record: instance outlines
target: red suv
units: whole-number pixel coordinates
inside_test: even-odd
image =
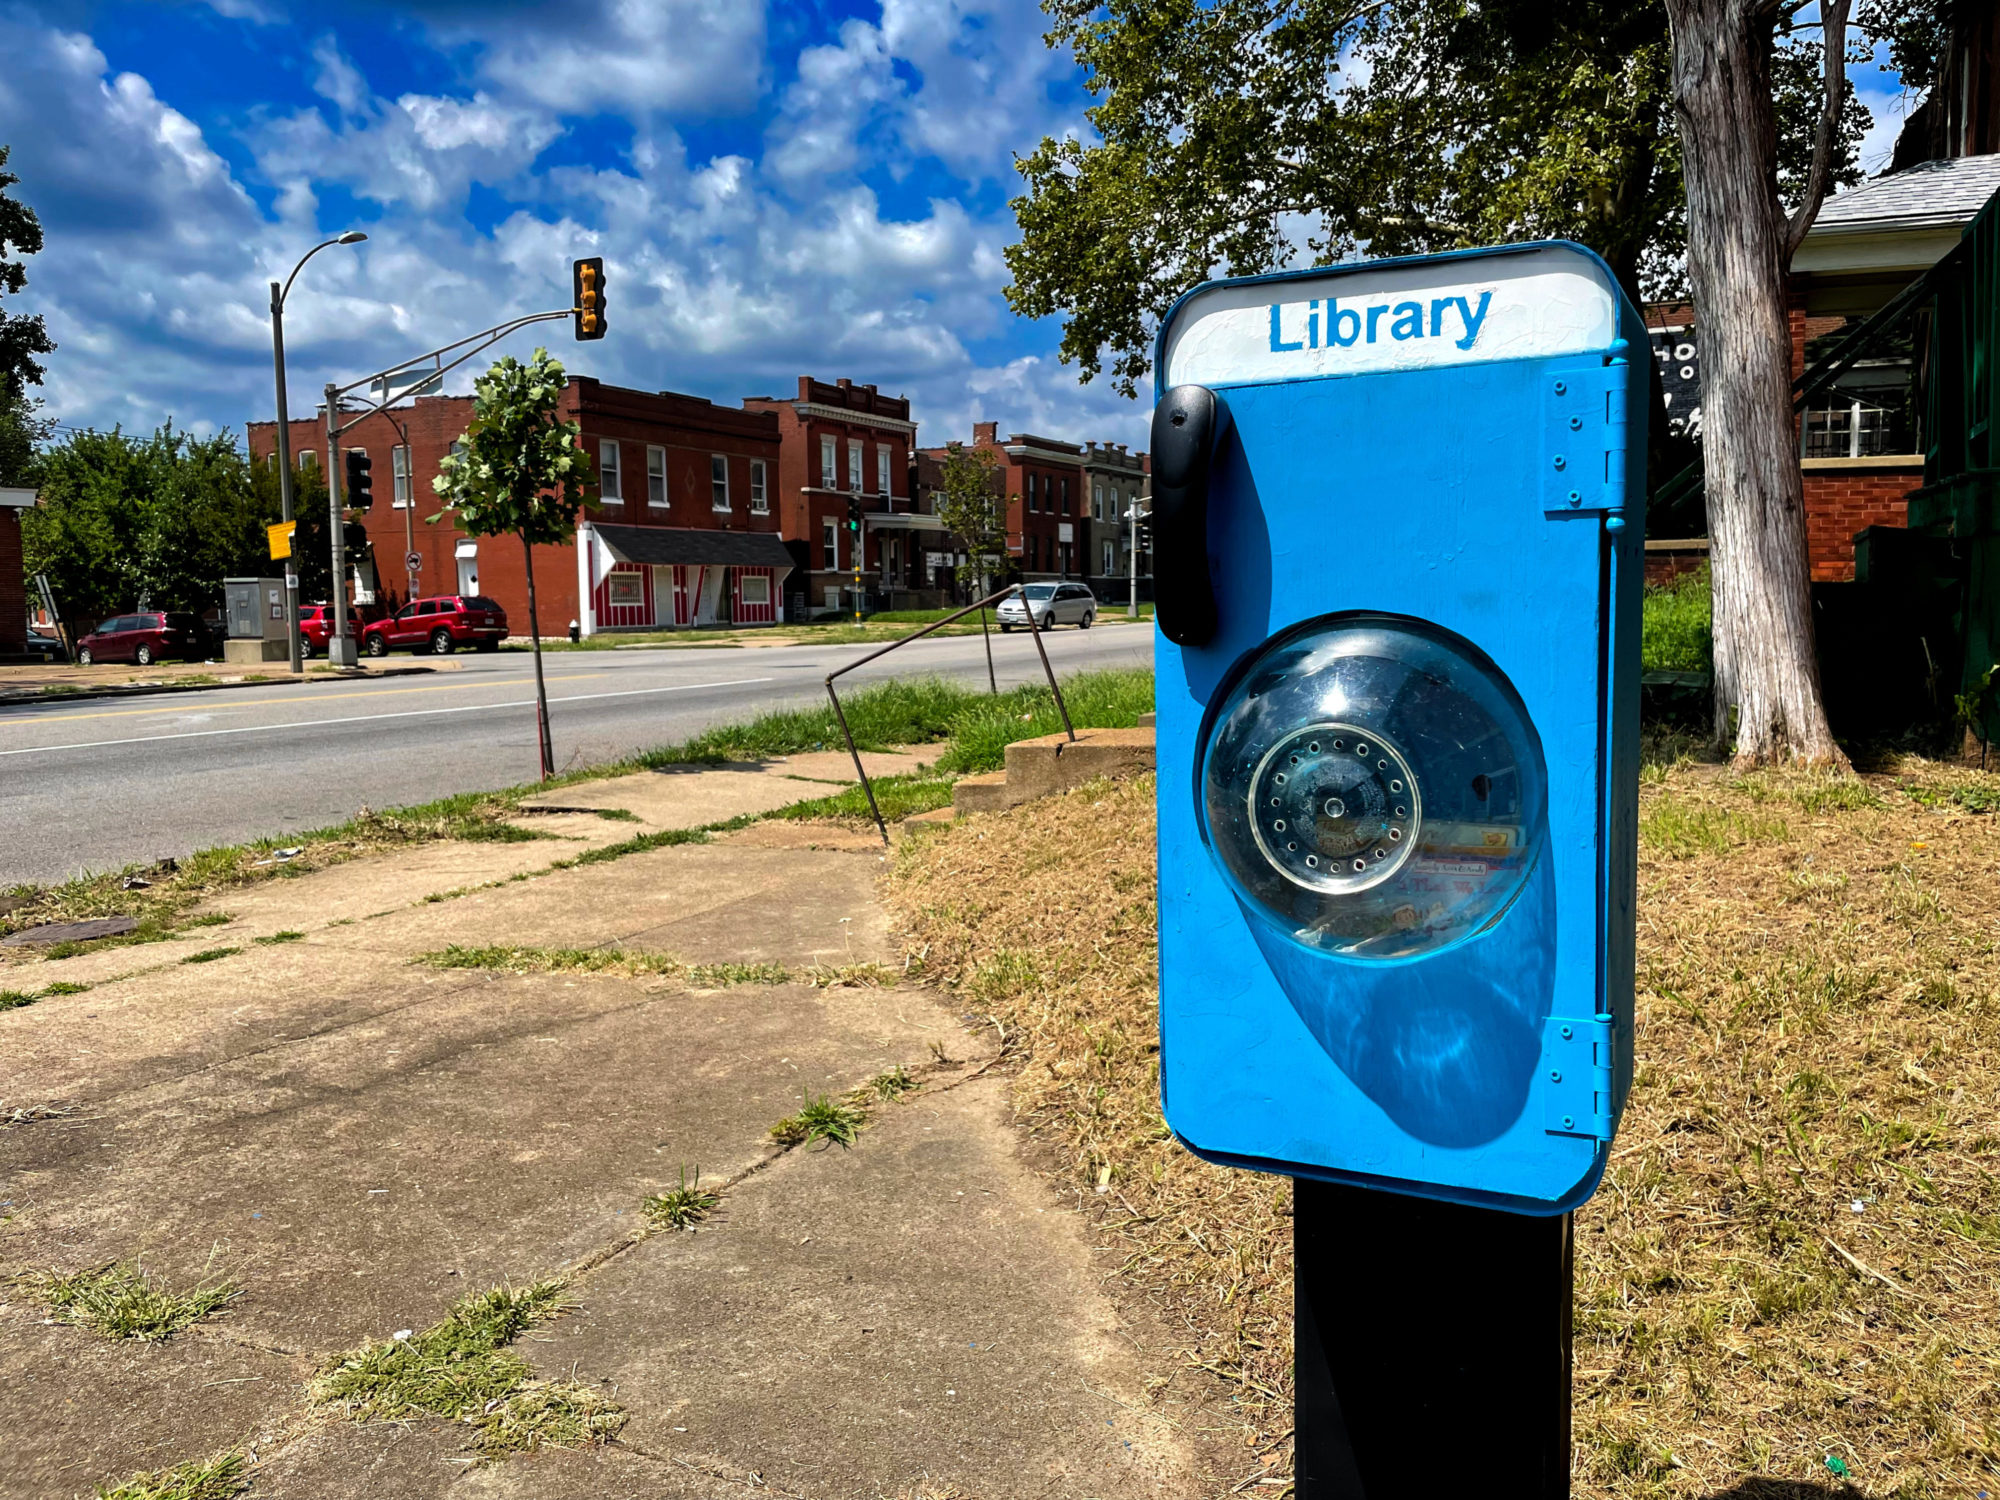
[[[326,651],[333,624],[333,608],[329,604],[299,606],[299,621],[302,657],[310,658],[316,651],[322,654]],[[350,607],[347,628],[349,636],[358,642],[363,634],[365,622],[359,612]]]
[[[446,655],[461,646],[475,646],[482,651],[496,651],[509,630],[502,606],[487,596],[441,596],[411,601],[390,618],[367,625],[362,633],[362,645],[371,656],[386,656],[392,649],[406,648]]]
[[[145,667],[160,659],[175,657],[195,661],[208,654],[208,634],[198,617],[189,613],[144,612],[109,618],[78,642],[78,662],[82,664],[129,661]]]

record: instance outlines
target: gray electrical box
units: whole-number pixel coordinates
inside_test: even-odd
[[[275,661],[289,657],[285,586],[283,578],[228,578],[224,580],[227,635],[224,659],[234,661]]]

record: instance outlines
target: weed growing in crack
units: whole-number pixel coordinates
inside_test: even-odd
[[[69,1275],[46,1273],[31,1280],[58,1322],[89,1327],[109,1338],[163,1340],[217,1311],[242,1294],[240,1289],[228,1282],[207,1283],[179,1294],[154,1281],[138,1266],[117,1263]]]
[[[138,1474],[113,1488],[97,1487],[97,1500],[232,1500],[248,1487],[244,1456],[240,1451],[232,1450],[206,1460],[188,1462],[167,1470]]]
[[[541,1447],[578,1448],[610,1440],[628,1421],[623,1408],[599,1391],[578,1381],[529,1381],[504,1401],[490,1403],[483,1411],[467,1419],[475,1430],[469,1447],[488,1459],[497,1459],[513,1452],[532,1452]]]
[[[699,1188],[699,1167],[692,1172],[683,1164],[678,1186],[644,1199],[642,1209],[650,1225],[657,1230],[690,1231],[720,1205],[719,1195]]]
[[[865,987],[878,987],[895,983],[900,976],[895,968],[875,961],[838,966],[814,965],[806,973],[807,982],[815,988],[829,988],[846,985]]]
[[[314,1403],[337,1408],[356,1421],[399,1421],[429,1415],[464,1421],[476,1429],[468,1446],[488,1459],[543,1446],[574,1447],[610,1438],[624,1424],[623,1410],[595,1389],[577,1383],[536,1381],[526,1361],[505,1347],[529,1327],[564,1312],[563,1282],[549,1279],[518,1291],[503,1286],[462,1300],[439,1323],[419,1333],[393,1338],[350,1353],[326,1366],[308,1389]]]
[[[573,949],[499,945],[480,947],[450,946],[443,950],[418,955],[415,962],[446,969],[483,969],[521,974],[555,972],[609,972],[639,975],[680,973],[684,966],[674,956],[615,949]]]
[[[771,963],[744,963],[727,962],[692,966],[684,971],[685,982],[694,988],[718,988],[741,984],[758,984],[773,985],[789,983],[791,975],[784,966]]]
[[[201,964],[215,961],[239,954],[243,951],[240,947],[226,946],[201,951],[188,955],[181,960],[185,964]]]
[[[288,929],[257,937],[253,940],[260,945],[278,945],[302,940],[305,936],[304,931]]]
[[[860,1092],[873,1094],[877,1098],[884,1101],[893,1100],[920,1087],[917,1081],[911,1077],[903,1065],[897,1064],[891,1069],[870,1080]]]
[[[15,990],[0,990],[0,1011],[23,1007],[33,1003],[41,995]]]
[[[784,1146],[809,1145],[818,1140],[851,1148],[865,1122],[865,1113],[854,1105],[837,1101],[826,1095],[816,1096],[808,1092],[801,1110],[772,1126],[769,1133],[773,1141]]]

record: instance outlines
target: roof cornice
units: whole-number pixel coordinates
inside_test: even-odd
[[[918,426],[916,422],[812,402],[792,402],[792,409],[802,418],[851,423],[914,435]]]

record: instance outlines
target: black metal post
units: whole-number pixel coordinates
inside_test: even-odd
[[[1572,1216],[1533,1217],[1297,1178],[1294,1187],[1295,1287],[1295,1500],[1426,1500],[1459,1490],[1514,1500],[1566,1500],[1569,1495],[1573,1240]]]

